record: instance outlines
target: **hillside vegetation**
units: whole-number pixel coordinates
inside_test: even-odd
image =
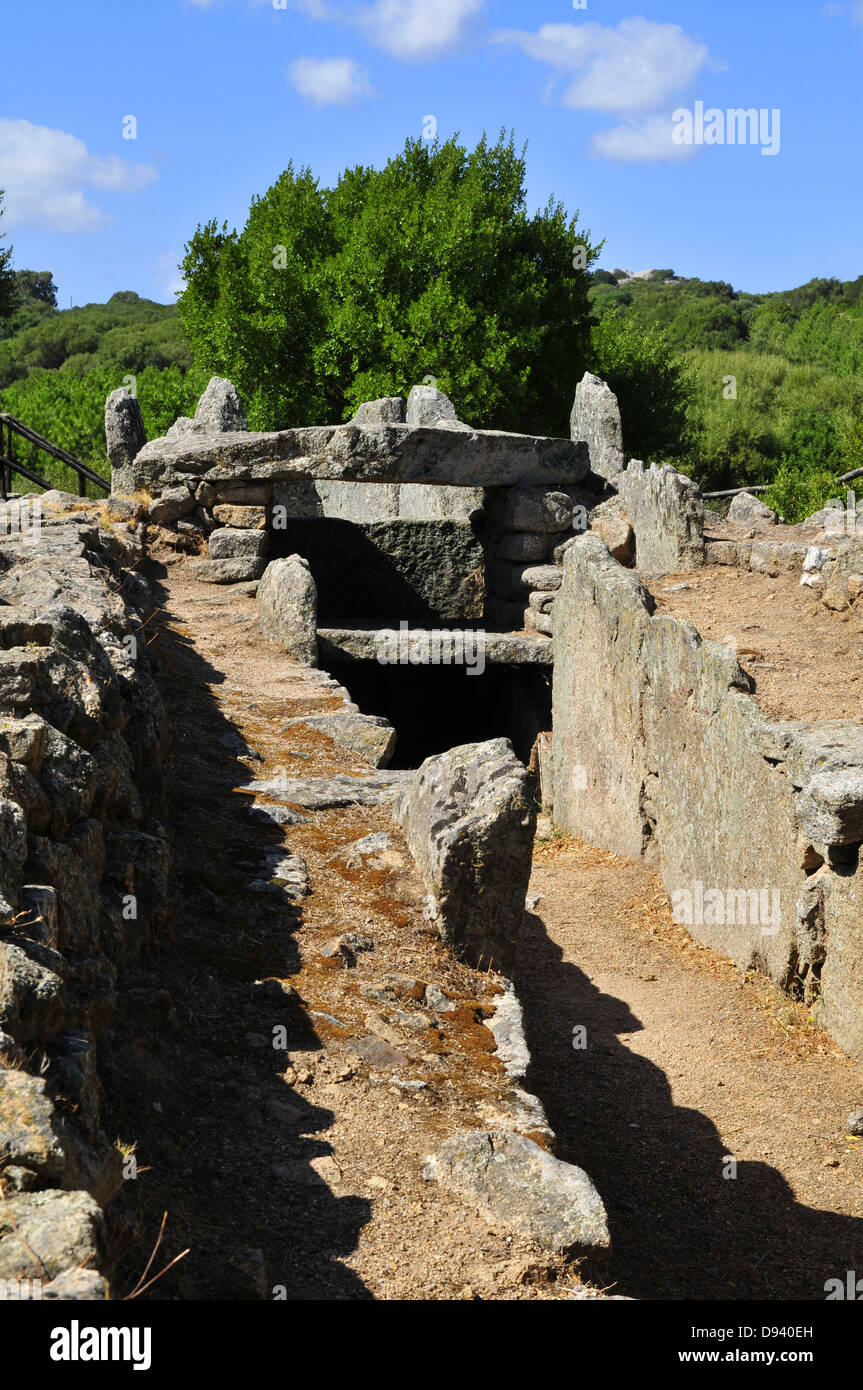
[[[686,428],[677,447],[642,451],[653,458],[667,457],[697,478],[704,489],[774,483],[767,499],[790,520],[798,520],[843,490],[836,477],[863,464],[863,276],[852,282],[818,279],[794,290],[757,296],[736,291],[727,283],[673,279],[671,271],[660,271],[650,281],[626,277],[626,273],[599,270],[592,275],[589,298],[600,324],[594,343],[626,339],[651,345],[651,355],[676,363],[680,372],[671,400],[684,413]],[[639,454],[639,421],[624,409],[627,453]],[[596,371],[603,366],[602,352],[596,353]],[[614,386],[613,367],[605,373]]]
[[[163,305],[122,290],[105,303],[60,310],[51,273],[12,269],[10,248],[0,249],[0,405],[104,473],[103,410],[106,394],[125,383],[137,391],[149,437],[162,433],[179,414],[189,414],[211,373],[230,376],[245,395],[252,427],[271,428],[348,418],[362,399],[406,392],[415,381],[432,378],[452,397],[462,418],[482,426],[565,434],[575,382],[586,366],[609,381],[621,401],[627,454],[651,461],[669,461],[695,477],[705,490],[771,484],[767,499],[790,520],[798,520],[843,490],[837,477],[863,464],[863,280],[818,279],[786,292],[758,295],[737,291],[726,282],[676,278],[670,269],[633,276],[618,270],[589,270],[600,250],[558,202],[531,216],[526,212],[524,154],[505,137],[469,152],[454,141],[431,147],[412,141],[383,170],[347,169],[333,189],[321,188],[309,170],[287,169],[264,196],[253,199],[246,225],[239,233],[207,222],[191,236],[183,262],[187,287],[178,305]],[[57,486],[75,486],[69,472],[29,453],[29,460]],[[580,248],[587,271],[575,267],[572,248]]]

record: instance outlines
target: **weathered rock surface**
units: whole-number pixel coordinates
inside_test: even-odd
[[[340,712],[331,714],[311,715],[287,720],[286,727],[301,725],[320,730],[329,735],[337,742],[359,754],[376,767],[387,767],[396,749],[396,732],[392,725],[382,717],[350,712]]]
[[[514,532],[503,536],[497,548],[497,554],[500,559],[524,563],[545,561],[548,557],[552,544],[557,542],[557,535],[553,533]]]
[[[498,969],[509,970],[517,958],[532,851],[536,817],[526,771],[506,739],[463,745],[425,761],[396,809],[411,852],[433,900],[437,925],[443,939],[474,962],[494,960]]]
[[[607,383],[587,371],[577,387],[571,417],[571,438],[587,446],[592,472],[612,482],[624,467],[624,459],[621,418],[617,398]]]
[[[247,430],[248,426],[240,395],[233,383],[223,378],[213,377],[199,400],[194,417],[194,427],[203,433],[227,433]]]
[[[629,857],[655,857],[678,920],[699,939],[783,985],[800,977],[824,1027],[853,1055],[863,1055],[863,944],[858,927],[863,867],[853,857],[863,835],[863,727],[838,720],[820,724],[770,723],[750,696],[751,682],[726,646],[703,640],[690,622],[654,614],[654,600],[634,574],[617,566],[597,537],[588,534],[567,551],[554,625],[554,820],[589,843]],[[815,862],[827,861],[811,878],[798,849],[808,842]]]
[[[623,508],[635,532],[636,566],[642,574],[665,573],[689,570],[704,564],[704,507],[700,492],[695,483],[668,465],[647,467],[639,460],[633,460],[614,479]]]
[[[328,778],[324,777],[293,778],[283,777],[252,781],[247,784],[249,790],[272,799],[311,810],[335,809],[355,804],[367,806],[382,805],[395,801],[405,786],[416,774],[411,771],[391,771],[364,776],[340,774]]]
[[[406,412],[406,423],[412,427],[441,426],[452,428],[465,429],[470,428],[458,420],[454,405],[444,393],[431,386],[425,385],[418,385],[413,387],[408,397]]]
[[[500,1130],[462,1132],[445,1141],[435,1152],[426,1174],[477,1208],[493,1228],[504,1234],[528,1237],[546,1249],[574,1254],[607,1249],[610,1241],[604,1204],[584,1170],[559,1160],[522,1135]]]
[[[612,556],[620,563],[628,567],[634,566],[636,554],[635,536],[630,519],[626,514],[621,497],[614,497],[594,508],[590,518],[590,529],[596,531],[607,547]]]
[[[184,434],[155,440],[145,445],[134,460],[134,485],[155,492],[189,481],[212,483],[222,490],[226,485],[309,480],[390,483],[436,483],[472,487],[535,485],[550,487],[578,484],[590,470],[587,448],[566,440],[458,428],[441,423],[417,429],[408,424],[314,426],[271,433],[235,432],[216,435]]]
[[[409,629],[410,643],[417,642],[417,650],[421,652],[424,638],[427,649],[433,649],[436,640],[440,646],[448,636],[452,641],[453,650],[457,650],[460,637],[462,650],[469,654],[481,650],[485,664],[524,665],[552,665],[553,654],[550,642],[517,631],[509,633],[486,631],[480,634],[483,647],[474,649],[476,635],[472,629],[426,629],[418,627]],[[389,629],[372,629],[320,628],[317,633],[323,660],[378,661],[386,643],[400,636]],[[523,616],[523,605],[513,607],[513,616]]]
[[[89,1267],[91,1276],[99,1277],[93,1266],[101,1264],[104,1258],[104,1218],[98,1205],[87,1193],[49,1190],[11,1195],[0,1205],[0,1280],[41,1279],[58,1280],[80,1269]],[[60,1285],[59,1297],[69,1297],[68,1285]],[[108,1286],[102,1281],[102,1298]]]
[[[164,525],[187,515],[194,510],[197,504],[194,496],[185,485],[167,489],[158,497],[153,500],[148,509],[149,520],[157,525]]]
[[[208,545],[209,555],[212,560],[227,560],[231,561],[260,559],[265,555],[267,544],[267,537],[264,531],[225,527],[213,531],[210,535]]]
[[[107,454],[111,469],[112,493],[133,493],[138,485],[136,475],[132,467],[135,458],[147,442],[139,405],[136,399],[126,387],[116,389],[107,397],[105,411],[105,429]]]
[[[552,533],[566,531],[572,523],[573,507],[570,497],[565,493],[537,488],[512,487],[507,494],[504,515],[504,529],[517,532]]]
[[[380,398],[376,400],[362,403],[358,408],[351,422],[359,425],[385,423],[406,423],[406,410],[404,397],[398,396]]]
[[[282,542],[307,557],[318,587],[319,612],[331,615],[331,624],[347,625],[354,618],[359,623],[397,616],[408,621],[462,623],[482,618],[484,550],[469,521],[452,519],[426,522],[399,519],[355,525],[339,521],[288,522]]]
[[[217,584],[232,585],[248,584],[260,579],[266,568],[266,558],[246,558],[248,559],[223,560],[203,559],[190,561],[188,565],[189,572],[200,582]]]
[[[258,590],[259,625],[263,635],[276,642],[298,662],[313,667],[318,664],[317,637],[317,591],[308,562],[300,556],[296,555],[273,561],[266,568]]]
[[[745,492],[737,494],[732,500],[728,512],[729,520],[744,523],[758,527],[777,524],[779,518],[777,513],[760,501],[757,497],[750,493]]]
[[[42,1044],[64,1027],[68,1016],[68,1005],[65,982],[66,968],[63,956],[46,946],[22,937],[17,940],[10,938],[0,940],[0,1029],[12,1035],[20,1043]]]
[[[112,498],[109,506],[55,494],[48,499],[48,521],[36,546],[24,546],[19,537],[0,538],[0,901],[0,1167],[7,1196],[0,1203],[0,1278],[40,1277],[45,1298],[105,1297],[107,1286],[96,1268],[81,1276],[79,1261],[104,1258],[100,1242],[83,1235],[102,1231],[98,1202],[108,1201],[119,1185],[119,1157],[100,1130],[95,1040],[114,1009],[117,969],[159,925],[165,907],[168,849],[157,817],[161,808],[165,718],[146,645],[135,640],[152,604],[147,585],[132,567],[141,557],[140,539],[131,529],[146,513],[135,499]],[[45,1269],[34,1269],[28,1247],[43,1256]],[[5,1219],[13,1208],[22,1241]],[[44,1188],[86,1188],[91,1194],[50,1191]],[[131,893],[137,906],[133,917],[123,911]]]

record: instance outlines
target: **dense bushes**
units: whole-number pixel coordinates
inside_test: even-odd
[[[863,360],[863,281],[814,280],[794,291],[762,296],[739,294],[722,282],[690,281],[668,285],[632,280],[621,285],[604,275],[594,275],[590,295],[602,332],[626,324],[633,334],[662,332],[668,350],[678,353],[690,385],[680,451],[669,446],[664,456],[694,475],[705,490],[774,482],[769,499],[789,520],[798,520],[843,490],[836,477],[863,464],[863,387],[859,375]],[[625,432],[626,452],[638,452]]]
[[[532,217],[526,210],[524,158],[504,136],[493,146],[484,139],[472,153],[453,140],[433,145],[412,141],[382,169],[347,169],[334,188],[322,189],[308,170],[287,169],[264,196],[253,201],[245,227],[239,233],[207,222],[191,238],[183,268],[187,286],[178,306],[198,366],[233,379],[244,397],[253,427],[272,428],[348,418],[362,400],[408,392],[413,384],[431,378],[452,398],[462,419],[478,425],[555,434],[567,433],[574,384],[586,365],[590,326],[586,270],[596,253],[585,234],[554,200]],[[585,269],[573,268],[576,244],[583,245]]]

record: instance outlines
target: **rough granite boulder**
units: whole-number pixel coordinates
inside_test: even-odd
[[[635,536],[630,519],[625,513],[621,499],[616,496],[593,509],[590,516],[590,529],[598,534],[607,547],[611,555],[623,565],[630,567],[635,563]]]
[[[474,963],[493,963],[498,970],[510,970],[516,962],[530,872],[536,814],[526,769],[515,755],[509,740],[501,738],[482,743],[463,745],[425,760],[398,805],[397,816],[405,831],[408,845],[430,895],[430,910],[443,939]]]
[[[181,486],[164,490],[160,496],[154,499],[148,509],[148,518],[154,525],[164,525],[185,516],[194,510],[196,506],[196,499],[186,486]]]
[[[358,425],[385,423],[395,423],[400,424],[406,422],[406,407],[404,398],[399,396],[381,398],[360,404],[351,422]]]
[[[763,503],[750,492],[739,493],[732,499],[728,512],[729,520],[753,526],[776,525],[779,519],[777,513]]]
[[[264,636],[278,643],[298,663],[313,667],[318,664],[317,633],[317,590],[308,562],[298,554],[272,561],[266,568],[258,590],[259,626]]]
[[[458,420],[454,405],[444,393],[431,386],[425,385],[417,385],[412,388],[407,401],[406,414],[406,423],[411,427],[434,426],[444,426],[460,429],[470,428]]]
[[[250,583],[260,579],[265,570],[266,562],[264,558],[249,557],[244,559],[203,559],[190,561],[188,567],[190,574],[200,582],[229,585]]]
[[[580,1168],[557,1159],[530,1139],[506,1130],[461,1132],[444,1141],[430,1160],[425,1174],[470,1204],[501,1234],[527,1237],[545,1249],[570,1254],[604,1251],[611,1246],[604,1204],[587,1174]]]
[[[54,1280],[80,1269],[102,1263],[104,1258],[104,1217],[97,1203],[86,1192],[48,1190],[9,1195],[0,1206],[0,1280],[31,1279]],[[103,1286],[102,1298],[107,1286]]]
[[[222,433],[248,431],[248,423],[239,393],[233,383],[226,379],[213,376],[200,399],[195,412],[194,423],[196,430],[205,433]]]
[[[66,969],[64,958],[57,952],[44,945],[22,937],[15,939],[0,939],[0,1029],[12,1035],[18,1042],[43,1044],[46,1040],[63,1029],[68,1014],[65,981]]]
[[[209,557],[213,560],[238,560],[261,559],[266,552],[268,537],[264,531],[239,528],[224,527],[215,530],[210,534],[208,544]]]
[[[514,532],[557,533],[568,530],[572,522],[573,512],[573,502],[566,493],[533,487],[514,487],[507,493],[502,529]]]
[[[138,485],[136,477],[131,468],[134,459],[147,442],[139,404],[128,388],[122,387],[112,392],[107,398],[105,409],[105,428],[107,455],[111,468],[112,493],[133,493]]]
[[[570,422],[572,440],[587,444],[592,472],[608,480],[614,480],[624,467],[624,458],[621,417],[617,399],[610,386],[587,371],[577,387]]]

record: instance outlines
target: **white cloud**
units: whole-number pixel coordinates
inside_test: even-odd
[[[317,107],[332,105],[347,106],[375,95],[367,73],[355,60],[348,58],[303,58],[295,61],[288,70],[289,79],[304,100]]]
[[[64,131],[35,125],[25,120],[0,118],[0,183],[6,190],[6,220],[9,227],[27,224],[54,231],[74,233],[99,231],[110,219],[109,214],[87,198],[90,190],[124,193],[136,192],[156,180],[157,172],[152,166],[130,163],[117,156],[102,157],[91,154],[82,140]]]
[[[372,46],[404,61],[411,62],[429,61],[453,51],[466,40],[472,20],[485,8],[486,0],[373,0],[369,3],[336,4],[329,0],[290,0],[291,7],[309,19],[339,23],[357,28]]]
[[[637,17],[622,20],[615,29],[592,21],[582,24],[545,24],[535,33],[514,30],[500,31],[495,38],[500,42],[517,45],[529,56],[570,77],[562,96],[564,106],[626,115],[654,111],[674,94],[692,83],[709,59],[708,47],[686,34],[679,25],[658,23]]]
[[[176,295],[184,290],[186,285],[180,267],[182,254],[172,249],[161,254],[154,263],[158,285],[167,298],[172,302]]]
[[[355,21],[372,44],[395,57],[408,61],[430,60],[452,51],[464,41],[471,20],[483,10],[485,0],[375,0],[374,4],[361,6],[357,12]]]
[[[595,153],[615,162],[681,162],[694,156],[702,146],[676,144],[672,138],[673,124],[671,114],[662,114],[630,121],[596,133],[592,139],[591,146]]]
[[[833,2],[822,5],[822,14],[830,20],[848,14],[852,24],[863,27],[863,0],[850,0],[850,4],[844,0],[832,0]]]

